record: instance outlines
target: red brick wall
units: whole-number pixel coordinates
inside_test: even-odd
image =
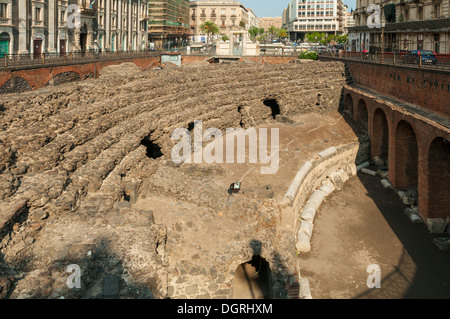
[[[370,88],[381,94],[385,94],[390,95],[404,101],[412,103],[444,116],[450,117],[450,108],[448,107],[450,98],[450,72],[446,71],[423,69],[408,67],[375,64],[371,63],[364,63],[353,61],[344,61],[348,66],[355,82],[360,85]]]
[[[450,217],[450,161],[450,129],[428,120],[418,115],[411,113],[356,88],[345,87],[343,94],[345,99],[349,94],[348,103],[352,101],[352,106],[348,105],[349,109],[353,107],[353,116],[355,120],[359,118],[357,105],[362,99],[366,103],[368,111],[368,130],[371,143],[371,156],[384,155],[387,150],[389,172],[389,179],[393,186],[399,189],[410,187],[417,187],[419,195],[419,213],[423,219],[439,217],[443,218]],[[384,120],[383,112],[387,120]],[[388,141],[385,139],[388,134]]]
[[[21,77],[28,81],[33,90],[44,87],[53,77],[59,74],[70,71],[80,74],[81,79],[88,77],[97,77],[102,68],[107,66],[120,64],[126,62],[130,62],[143,69],[147,69],[157,65],[161,62],[159,57],[144,57],[140,58],[135,58],[124,60],[101,61],[90,63],[48,67],[34,67],[21,70],[7,71],[0,71],[0,87],[10,79],[14,77]]]

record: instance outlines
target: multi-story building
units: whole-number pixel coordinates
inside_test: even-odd
[[[97,50],[120,51],[142,50],[148,48],[147,29],[147,0],[99,0],[95,1],[87,0],[0,0],[0,51],[9,54],[30,54],[38,57],[43,53],[54,53],[65,54],[71,52],[84,52]],[[77,21],[81,22],[79,26],[73,25]]]
[[[262,28],[266,31],[268,31],[271,26],[273,26],[278,29],[281,28],[282,28],[282,17],[265,17],[259,19],[260,24],[260,28]]]
[[[343,32],[344,8],[342,0],[291,0],[287,7],[283,12],[283,25],[288,31],[292,41],[303,41],[305,34],[313,32],[320,32],[332,34],[338,34]]]
[[[190,35],[189,12],[189,0],[148,0],[149,4],[149,19],[148,23],[149,37],[149,41],[159,48],[169,48],[175,46],[179,46],[188,40]]]
[[[223,35],[229,35],[234,31],[239,31],[248,30],[250,26],[250,21],[249,10],[242,5],[239,1],[227,0],[229,1],[206,1],[200,0],[196,1],[192,1],[190,5],[191,15],[191,22],[192,42],[206,42],[206,35],[202,32],[200,27],[203,22],[210,21],[216,24],[220,29],[220,33]]]
[[[249,17],[249,26],[247,27],[253,27],[251,26],[258,27],[259,29],[260,25],[259,18],[257,16],[251,9],[247,8]]]
[[[433,50],[437,53],[450,53],[450,0],[445,0],[357,0],[354,14],[356,26],[349,28],[349,37],[351,41],[349,49],[353,51],[360,51],[365,49],[384,52],[416,50]],[[375,4],[379,6],[381,10],[381,24],[385,27],[373,28],[367,27],[367,17],[371,14],[367,12],[367,7],[371,4]]]
[[[348,33],[348,29],[354,26],[355,25],[355,21],[354,18],[353,13],[347,12],[346,19],[346,33]]]

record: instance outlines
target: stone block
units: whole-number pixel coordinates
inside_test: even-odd
[[[429,232],[431,233],[435,233],[440,234],[444,233],[447,224],[446,221],[442,218],[428,218],[427,220],[427,224]]]
[[[299,235],[303,233],[307,235],[310,239],[311,238],[313,229],[313,225],[312,222],[303,220],[301,223],[298,233]]]
[[[299,286],[300,284],[299,291],[299,298],[302,299],[313,299],[311,293],[309,281],[307,278],[301,278],[299,281]]]
[[[366,168],[362,168],[361,171],[361,172],[369,175],[375,176],[378,174],[374,171]]]
[[[311,249],[310,237],[304,233],[300,233],[297,240],[296,246],[296,250],[299,252],[308,253]]]
[[[433,239],[433,242],[438,248],[439,249],[443,251],[450,252],[450,237],[439,237]]]

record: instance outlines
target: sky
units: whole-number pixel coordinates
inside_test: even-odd
[[[243,4],[246,8],[250,8],[258,17],[280,17],[283,11],[287,6],[290,0],[240,0],[241,4]],[[356,5],[356,0],[343,0],[344,4],[346,4],[351,9],[355,9]]]

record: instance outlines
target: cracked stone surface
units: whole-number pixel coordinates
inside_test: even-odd
[[[0,115],[0,295],[7,298],[144,298],[230,298],[236,267],[252,258],[257,250],[270,263],[280,299],[287,296],[284,285],[296,275],[293,235],[279,227],[282,217],[279,203],[304,159],[333,145],[348,143],[357,139],[345,121],[338,122],[342,87],[346,82],[344,64],[336,62],[273,65],[250,63],[173,67],[141,72],[130,64],[103,71],[100,78],[23,93],[4,95]],[[170,156],[174,143],[170,136],[176,128],[190,128],[194,120],[202,120],[204,129],[217,128],[224,132],[226,128],[278,128],[280,132],[280,168],[276,175],[260,175],[259,164],[174,164]],[[81,271],[81,288],[68,288],[66,266],[77,264]],[[227,192],[229,185],[244,176],[252,167],[256,168],[244,178],[242,192],[231,195]],[[281,116],[273,116],[271,108],[263,104],[268,99],[277,100]]]

